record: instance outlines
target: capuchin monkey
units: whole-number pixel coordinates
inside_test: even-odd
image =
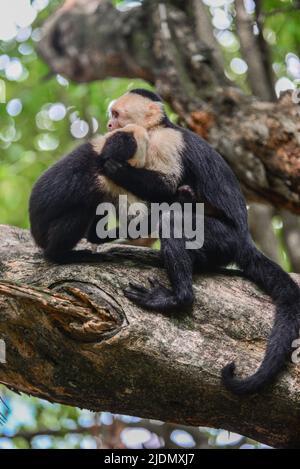
[[[149,138],[147,153],[148,167],[133,167],[121,160],[109,159],[103,169],[103,173],[117,184],[141,199],[153,202],[170,201],[180,185],[190,187],[198,201],[204,203],[205,210],[204,225],[204,243],[202,248],[197,250],[186,250],[184,239],[176,239],[172,235],[169,239],[161,238],[161,255],[171,283],[171,289],[166,288],[157,282],[150,281],[150,289],[132,283],[125,291],[126,296],[141,307],[159,311],[178,309],[192,305],[194,298],[192,284],[193,269],[202,270],[217,268],[235,262],[243,271],[245,276],[254,282],[273,298],[276,305],[276,317],[268,342],[265,356],[259,368],[252,376],[242,379],[235,377],[235,363],[228,364],[222,371],[223,382],[227,388],[236,394],[242,395],[256,392],[272,381],[282,369],[292,349],[292,342],[299,336],[300,318],[300,291],[297,285],[285,271],[255,248],[248,229],[246,204],[235,175],[221,156],[204,140],[194,133],[171,123],[166,114],[160,97],[151,91],[135,88],[112,103],[109,109],[110,118],[108,124],[109,131],[122,128],[130,124],[138,124],[147,130]]]
[[[117,197],[120,191],[123,195],[126,191],[119,187],[104,175],[102,170],[107,160],[114,157],[116,161],[121,160],[129,165],[137,166],[146,164],[146,154],[149,141],[147,131],[142,127],[135,125],[128,125],[120,130],[116,130],[82,145],[58,161],[39,178],[33,187],[29,203],[29,209],[31,232],[36,244],[43,249],[45,257],[49,260],[59,263],[84,262],[98,262],[102,260],[101,254],[94,253],[88,250],[72,250],[85,235],[92,240],[94,233],[91,227],[96,211],[97,206],[102,202],[111,202],[117,205]],[[133,194],[128,194],[129,203],[139,201]],[[108,239],[101,240],[97,239],[97,244],[104,242]]]

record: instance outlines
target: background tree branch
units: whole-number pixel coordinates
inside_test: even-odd
[[[249,374],[257,367],[263,355],[274,312],[272,302],[254,286],[234,273],[195,276],[196,301],[192,312],[178,315],[166,315],[144,311],[130,303],[122,294],[122,289],[137,278],[145,284],[149,275],[165,280],[163,271],[154,266],[159,264],[158,252],[134,247],[104,246],[102,265],[70,265],[62,266],[46,263],[32,241],[28,231],[2,225],[0,233],[0,309],[0,337],[6,341],[7,364],[0,364],[0,381],[15,390],[56,402],[90,409],[133,415],[188,425],[222,428],[237,432],[273,446],[300,446],[299,420],[300,416],[300,368],[292,365],[276,385],[260,395],[241,399],[229,394],[220,384],[220,371],[225,364],[235,358],[240,373]]]
[[[273,78],[273,73],[269,59],[269,50],[263,35],[263,25],[259,17],[261,9],[260,0],[256,0],[255,5],[255,17],[247,13],[243,0],[235,0],[235,7],[236,15],[235,22],[243,58],[246,62],[248,67],[247,74],[249,87],[252,93],[263,101],[275,101],[276,97]],[[280,263],[279,246],[279,242],[273,228],[272,221],[275,211],[273,205],[252,202],[249,206],[248,215],[250,232],[255,242],[266,255],[278,263]],[[258,34],[254,36],[255,19]]]
[[[253,94],[265,101],[276,101],[276,96],[274,86],[274,74],[270,57],[270,48],[264,37],[263,33],[264,23],[262,17],[262,4],[261,0],[255,0],[255,8],[253,16],[247,13],[243,0],[235,0],[236,16],[236,24],[243,57],[247,63],[248,67],[247,75],[250,88]],[[273,216],[277,213],[270,204],[252,203],[249,209],[249,224],[251,233],[254,240],[264,253],[278,263],[282,263],[279,255],[280,249],[279,240],[274,231],[272,223]],[[298,243],[300,239],[300,233],[298,217],[290,213],[286,210],[281,210],[280,214],[283,226],[283,237],[282,241],[288,254],[291,264],[293,272],[300,272],[299,267]],[[254,34],[254,26],[257,30],[257,34]]]
[[[272,101],[276,100],[276,96],[273,84],[272,75],[268,66],[268,55],[261,29],[261,26],[258,32],[258,36],[254,35],[254,20],[247,12],[245,7],[244,0],[235,0],[236,18],[236,23],[238,35],[240,42],[243,57],[247,63],[248,67],[248,79],[252,92],[258,97],[266,101]],[[260,1],[256,1],[256,6],[257,18],[259,15]]]

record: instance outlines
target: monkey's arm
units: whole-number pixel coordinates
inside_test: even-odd
[[[109,158],[105,163],[103,167],[103,173],[114,182],[133,194],[142,199],[151,202],[165,202],[170,201],[173,199],[177,189],[172,180],[167,178],[165,175],[156,171],[142,168],[135,168],[126,163],[124,164]]]
[[[134,136],[133,132],[125,131],[118,131],[110,135],[108,135],[104,145],[100,152],[100,156],[98,159],[97,164],[99,171],[104,173],[103,168],[110,163],[109,162],[113,160],[121,165],[121,161],[125,162],[130,159],[133,158],[138,148],[137,140]]]

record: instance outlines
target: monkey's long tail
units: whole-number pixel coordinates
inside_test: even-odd
[[[263,360],[257,371],[252,375],[244,379],[235,378],[235,366],[234,362],[225,366],[222,371],[222,376],[223,382],[227,389],[238,395],[242,395],[251,394],[259,391],[272,381],[283,368],[289,356],[292,352],[292,342],[299,337],[300,319],[300,290],[298,286],[286,272],[281,269],[276,263],[269,259],[256,249],[250,238],[237,258],[237,262],[244,272],[247,278],[253,281],[267,293],[271,296],[276,305],[276,315],[272,330],[269,338],[265,355]]]

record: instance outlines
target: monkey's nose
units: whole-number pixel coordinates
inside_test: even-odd
[[[114,119],[110,119],[108,122],[107,127],[109,131],[112,131],[118,129],[119,127],[118,121]]]

